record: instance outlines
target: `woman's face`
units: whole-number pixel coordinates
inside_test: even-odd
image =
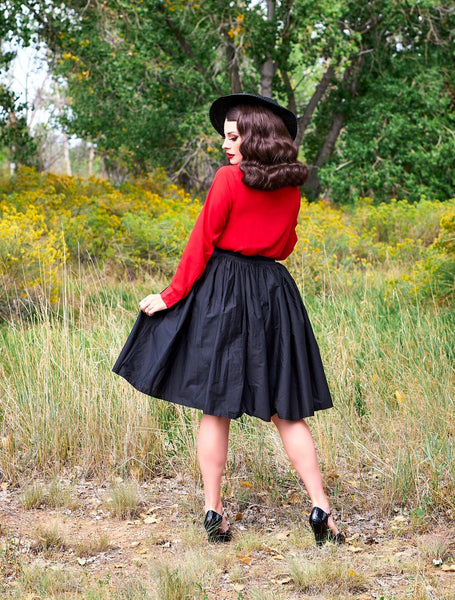
[[[242,159],[242,156],[240,152],[241,138],[238,132],[237,127],[237,122],[225,120],[224,127],[224,136],[225,134],[224,142],[222,146],[226,153],[231,165],[235,165],[239,164]]]

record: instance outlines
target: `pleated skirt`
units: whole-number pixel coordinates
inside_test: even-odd
[[[112,370],[124,378],[138,390],[150,396],[201,410],[206,414],[234,418],[247,414],[268,422],[275,413],[282,419],[297,420],[311,416],[316,412],[333,406],[317,343],[297,286],[286,268],[275,260],[259,256],[250,257],[216,248],[201,278],[196,282],[188,296],[169,309],[148,316],[141,312]]]

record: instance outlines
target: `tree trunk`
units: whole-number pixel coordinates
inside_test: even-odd
[[[345,121],[345,113],[339,110],[334,115],[330,129],[317,158],[315,162],[310,168],[310,174],[303,188],[308,191],[310,196],[318,196],[321,188],[318,173],[318,169],[333,152],[337,140]],[[360,56],[355,65],[347,67],[343,75],[343,86],[345,90],[349,92],[351,96],[356,95],[356,91],[360,70],[364,59]]]
[[[280,72],[285,86],[288,99],[288,107],[293,113],[297,115],[297,109],[294,89],[293,89],[291,81],[287,72],[280,69]]]
[[[225,46],[226,57],[230,74],[231,88],[231,93],[242,93],[242,86],[238,64],[237,59],[237,55],[236,50],[234,44],[226,39]]]
[[[305,132],[311,120],[316,107],[326,91],[334,75],[335,71],[334,66],[330,65],[325,72],[321,80],[317,86],[313,95],[306,107],[303,116],[298,119],[298,130],[295,142],[298,148],[301,145]]]
[[[69,152],[68,139],[66,133],[63,133],[63,151],[66,174],[70,176],[72,175],[71,164]]]
[[[95,151],[94,144],[90,142],[89,152],[88,171],[88,175],[90,178],[93,174],[93,166]]]
[[[277,66],[270,54],[260,68],[260,92],[261,96],[272,97],[272,85],[273,79]],[[273,21],[275,10],[275,4],[274,0],[266,0],[267,10],[267,21]]]
[[[270,56],[262,66],[261,65],[260,72],[261,77],[260,82],[260,93],[262,96],[271,97],[272,95],[272,83],[273,79],[276,69],[276,65]]]
[[[318,175],[318,169],[333,152],[338,136],[344,123],[345,118],[343,112],[337,112],[334,116],[331,127],[315,163],[310,168],[309,176],[303,187],[310,197],[316,197],[319,195],[321,187]]]

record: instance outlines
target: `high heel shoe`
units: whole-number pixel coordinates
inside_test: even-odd
[[[309,522],[315,537],[316,545],[321,546],[327,541],[329,541],[338,544],[344,543],[345,537],[343,533],[339,532],[335,535],[328,526],[328,519],[331,513],[327,513],[318,507],[314,507],[309,518]]]
[[[205,514],[204,526],[207,532],[208,536],[208,541],[212,543],[223,542],[229,542],[232,538],[232,532],[229,528],[225,531],[220,531],[223,516],[219,514],[212,510],[210,510]]]

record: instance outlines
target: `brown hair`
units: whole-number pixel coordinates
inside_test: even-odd
[[[308,175],[308,168],[297,160],[298,150],[291,137],[282,119],[266,107],[255,105],[238,105],[230,109],[225,116],[228,121],[237,121],[237,129],[242,139],[240,150],[242,160],[239,165],[244,175],[242,179],[243,183],[250,187],[267,191],[271,191],[287,186],[302,186]]]

